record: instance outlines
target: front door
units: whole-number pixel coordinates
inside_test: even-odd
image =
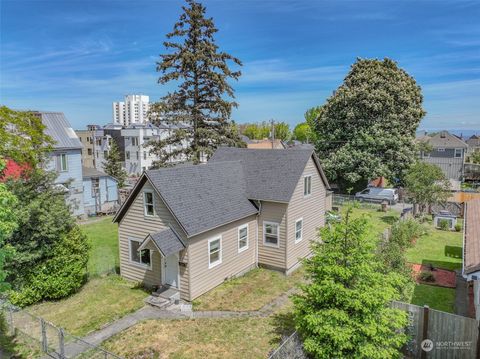
[[[173,287],[178,288],[178,282],[179,264],[178,266],[179,259],[178,254],[173,254],[169,256],[164,258],[164,266],[165,274],[164,279],[165,283],[163,284]]]

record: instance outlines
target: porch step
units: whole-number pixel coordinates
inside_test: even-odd
[[[160,308],[165,308],[172,304],[172,303],[173,302],[168,299],[163,298],[156,296],[151,295],[145,299],[145,303]]]
[[[166,287],[162,287],[157,290],[157,291],[152,293],[152,296],[160,298],[166,299],[172,302],[180,299],[180,293],[177,288]]]

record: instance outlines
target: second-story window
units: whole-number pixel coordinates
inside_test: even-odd
[[[125,153],[127,161],[128,160],[130,160],[130,151],[126,151]]]
[[[59,165],[60,171],[64,172],[68,170],[68,159],[67,154],[60,154],[60,158]]]
[[[463,150],[460,148],[456,148],[455,151],[454,155],[456,159],[457,158],[461,158],[462,156]]]
[[[305,176],[304,179],[304,196],[307,196],[311,194],[312,189],[311,176]]]
[[[145,191],[144,194],[144,212],[146,216],[154,216],[154,203],[153,192],[149,191]]]

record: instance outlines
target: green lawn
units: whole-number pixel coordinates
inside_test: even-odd
[[[103,326],[123,316],[140,308],[144,305],[143,299],[148,295],[144,290],[136,288],[133,283],[127,281],[116,275],[110,275],[103,277],[93,278],[77,293],[65,299],[58,301],[51,301],[38,304],[27,308],[27,311],[35,315],[43,318],[66,330],[73,335],[82,336],[91,331],[100,329]]]
[[[455,293],[455,289],[441,287],[429,285],[419,284],[415,286],[413,295],[411,301],[411,303],[419,306],[428,305],[430,308],[451,313],[454,313]]]
[[[106,273],[118,272],[117,268],[119,267],[119,257],[117,224],[111,222],[113,217],[109,216],[96,222],[81,225],[82,229],[87,236],[91,245],[90,256],[88,265],[89,275],[96,275]]]
[[[303,280],[303,269],[300,268],[289,276],[286,276],[278,272],[261,268],[250,271],[241,277],[230,280],[222,284],[193,301],[194,310],[205,310],[209,311],[218,310],[226,310],[241,311],[256,310],[269,303],[274,299]]]
[[[361,217],[359,216],[365,215],[371,220],[372,230],[376,233],[381,234],[386,229],[392,225],[395,221],[399,219],[400,215],[399,211],[390,210],[383,212],[375,208],[354,208],[352,214],[354,218]],[[341,209],[342,213],[344,213],[344,208]]]
[[[451,270],[460,269],[462,266],[462,232],[443,231],[434,228],[430,225],[429,233],[420,237],[413,248],[410,248],[407,252],[407,260],[412,263],[425,264],[431,264],[436,267]]]

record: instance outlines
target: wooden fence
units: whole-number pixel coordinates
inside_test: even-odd
[[[428,306],[422,307],[401,302],[392,302],[392,307],[407,311],[409,318],[409,324],[407,328],[407,334],[411,337],[404,349],[405,358],[463,359],[480,358],[479,343],[479,324],[477,320],[428,308]]]

